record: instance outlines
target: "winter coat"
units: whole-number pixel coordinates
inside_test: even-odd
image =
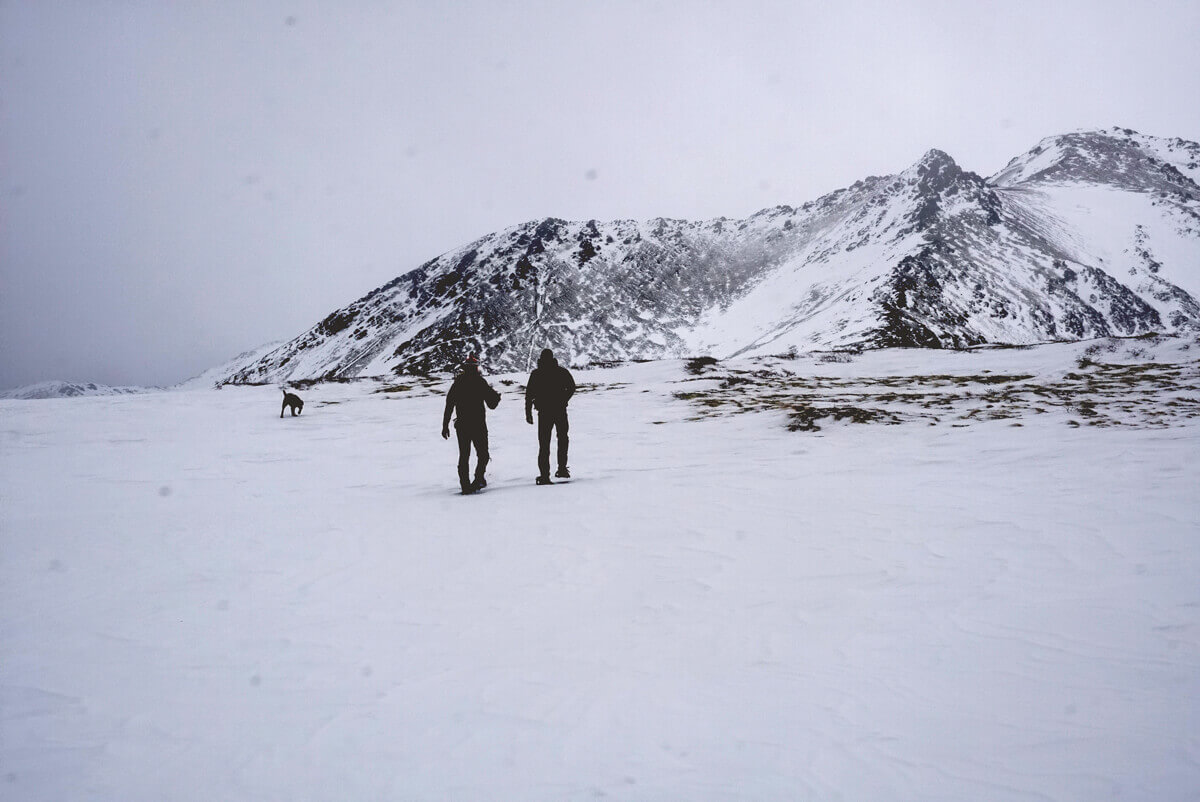
[[[457,411],[455,423],[456,428],[486,428],[486,416],[485,403],[488,408],[495,409],[500,400],[500,395],[477,370],[463,370],[456,376],[447,394],[442,428],[448,428],[452,412]]]
[[[526,416],[530,417],[535,406],[540,413],[555,413],[565,410],[569,401],[577,387],[570,372],[559,364],[554,357],[543,357],[530,375],[525,392]]]

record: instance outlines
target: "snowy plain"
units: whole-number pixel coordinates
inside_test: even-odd
[[[972,353],[891,350],[848,358],[745,361],[693,375],[680,360],[576,371],[582,390],[572,404],[572,482],[535,488],[536,433],[524,422],[519,376],[491,376],[504,401],[489,417],[493,458],[484,494],[457,496],[454,445],[438,437],[445,382],[320,384],[304,390],[305,413],[280,419],[277,387],[232,387],[0,404],[0,798],[18,800],[574,800],[1004,800],[1195,799],[1200,792],[1200,417],[1200,343],[1171,339],[1102,350],[1086,343]],[[870,387],[887,380],[899,425],[822,420],[818,431],[787,430],[796,387]],[[1168,417],[1130,412],[1137,389],[1099,403],[1052,389],[1102,361],[1172,366],[1175,384],[1141,399]],[[913,401],[934,384],[959,395],[926,409]],[[1027,391],[987,395],[1018,372]],[[920,376],[910,393],[896,391],[896,378]],[[742,414],[736,402],[755,394],[764,402]],[[1101,382],[1071,384],[1099,393]]]

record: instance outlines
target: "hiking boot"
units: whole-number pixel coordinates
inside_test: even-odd
[[[571,475],[567,467],[559,467],[555,474],[555,477],[565,479],[571,478]]]
[[[471,486],[474,491],[478,491],[486,487],[487,485],[486,479],[481,476],[476,478]]]
[[[461,485],[461,495],[468,495],[476,493],[476,488],[472,485]]]
[[[541,475],[535,478],[535,483],[538,485],[547,485],[554,484],[549,477],[545,475]]]

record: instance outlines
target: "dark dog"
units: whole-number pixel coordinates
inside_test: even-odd
[[[283,392],[283,403],[280,416],[282,419],[284,416],[284,411],[290,406],[293,417],[301,413],[305,402],[296,395],[285,390],[281,388]]]

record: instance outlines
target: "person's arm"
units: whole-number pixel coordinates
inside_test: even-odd
[[[534,397],[534,376],[532,372],[527,383],[525,393],[525,415],[528,424],[533,424],[533,420],[532,413]]]
[[[576,390],[576,384],[570,372],[565,368],[563,368],[564,388],[564,403],[569,401],[575,392]]]
[[[485,402],[490,409],[495,409],[499,403],[501,399],[500,393],[494,389],[491,385],[485,382]]]
[[[451,417],[455,402],[455,385],[452,385],[447,395],[443,419],[442,436],[445,440],[449,438],[449,426]]]

